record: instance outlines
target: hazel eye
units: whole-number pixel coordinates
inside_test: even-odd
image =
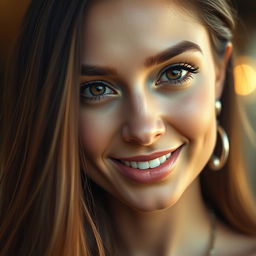
[[[80,95],[85,99],[89,99],[87,100],[94,99],[99,99],[108,95],[112,95],[117,93],[105,82],[103,81],[91,81],[81,85],[80,90]]]
[[[177,64],[169,66],[168,66],[161,72],[160,73],[160,77],[157,81],[156,83],[157,85],[163,83],[176,84],[180,84],[184,83],[188,79],[192,78],[192,74],[194,74],[198,73],[198,70],[199,68],[186,63],[179,63],[181,64]]]
[[[171,80],[179,79],[185,75],[181,73],[184,73],[183,70],[175,69],[168,69],[166,72],[166,77]]]
[[[106,86],[105,86],[95,84],[93,85],[89,86],[91,87],[87,87],[87,88],[91,94],[91,95],[96,96],[103,95],[106,91]]]

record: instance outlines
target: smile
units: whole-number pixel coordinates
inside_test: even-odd
[[[154,168],[159,166],[165,162],[166,162],[166,160],[170,158],[172,153],[168,153],[168,154],[162,156],[151,160],[149,161],[126,161],[120,160],[121,162],[127,166],[134,168],[143,170],[150,169]]]
[[[166,178],[170,174],[171,174],[176,165],[177,160],[184,145],[184,144],[179,147],[175,149],[165,151],[157,152],[147,155],[143,155],[124,158],[118,159],[113,157],[112,160],[115,165],[118,172],[119,172],[127,178],[139,183],[149,183],[158,182]]]

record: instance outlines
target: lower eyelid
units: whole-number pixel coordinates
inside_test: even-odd
[[[159,80],[154,84],[161,87],[163,85],[171,86],[173,85],[175,87],[183,87],[183,85],[186,86],[188,85],[189,80],[194,79],[193,73],[192,75],[191,73],[189,74],[185,77],[181,79],[166,81],[161,81]]]

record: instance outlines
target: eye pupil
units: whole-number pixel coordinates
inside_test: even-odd
[[[166,73],[167,77],[170,79],[177,79],[181,78],[182,74],[182,70],[174,69],[169,69]]]
[[[106,90],[106,87],[101,85],[94,85],[90,87],[90,91],[92,95],[96,96],[104,94]]]

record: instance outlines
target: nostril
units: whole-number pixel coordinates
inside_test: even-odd
[[[165,133],[166,129],[164,122],[158,117],[153,118],[152,115],[147,118],[143,118],[137,119],[133,118],[127,123],[125,123],[122,127],[122,133],[123,139],[127,142],[137,143],[143,145],[151,145]]]
[[[157,137],[161,136],[161,133],[159,133],[154,136]]]

